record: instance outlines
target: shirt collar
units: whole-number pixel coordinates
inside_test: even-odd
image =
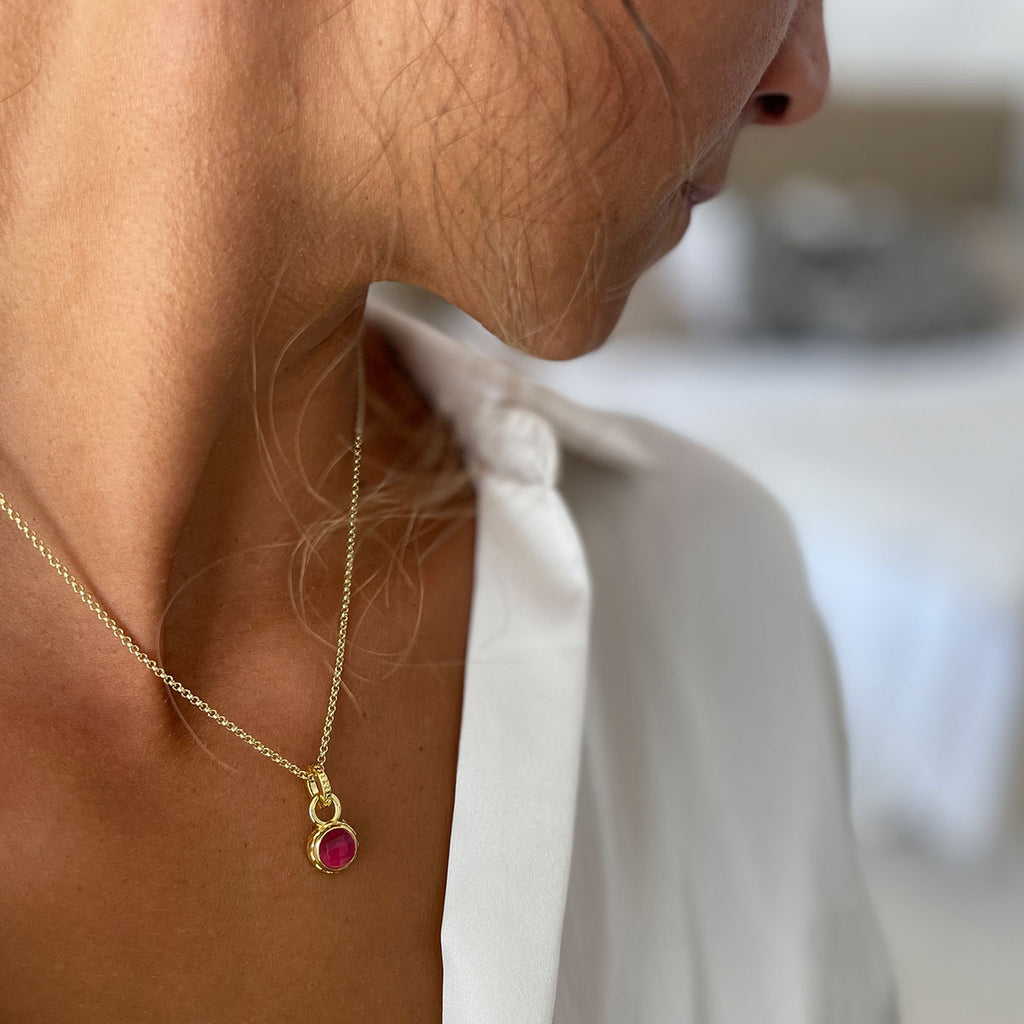
[[[591,459],[622,470],[651,465],[653,456],[630,427],[630,418],[583,406],[519,372],[510,365],[490,357],[449,336],[424,321],[379,302],[369,302],[366,308],[366,319],[383,328],[405,366],[428,395],[434,408],[452,423],[473,471],[485,470],[542,483],[552,483],[558,474],[562,447]],[[511,445],[508,439],[518,437],[529,443]]]
[[[551,1024],[557,988],[561,940],[571,864],[590,643],[591,578],[587,557],[571,511],[556,483],[562,439],[582,436],[588,424],[581,411],[511,370],[407,315],[375,308],[372,322],[383,329],[435,408],[454,425],[475,478],[477,499],[473,597],[466,655],[463,704],[441,939],[443,966],[443,1017],[445,1024]],[[601,431],[594,451],[611,463],[620,456]]]

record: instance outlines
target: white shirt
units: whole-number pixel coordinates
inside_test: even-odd
[[[405,366],[460,439],[477,491],[477,538],[455,795],[442,930],[444,1024],[886,1024],[896,1017],[886,958],[860,873],[848,818],[843,742],[830,654],[811,602],[789,522],[766,492],[716,455],[643,419],[587,409],[402,313],[373,305],[367,315],[385,328]]]

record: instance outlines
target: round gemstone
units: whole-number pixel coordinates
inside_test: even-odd
[[[320,839],[317,845],[317,855],[320,861],[327,870],[334,871],[340,870],[348,866],[356,855],[356,839],[354,833],[345,827],[338,826],[328,829]]]

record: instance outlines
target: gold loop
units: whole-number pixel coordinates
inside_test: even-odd
[[[310,794],[321,806],[325,806],[331,801],[332,791],[329,779],[323,766],[315,763],[307,769],[310,775],[306,780],[307,788]]]
[[[330,825],[340,821],[341,815],[341,810],[340,801],[337,795],[332,793],[329,800],[332,806],[332,817],[326,820],[319,817],[317,809],[320,804],[319,796],[314,796],[311,800],[309,808],[309,815],[313,823],[318,826]]]

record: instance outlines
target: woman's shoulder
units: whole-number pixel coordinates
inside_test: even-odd
[[[697,728],[686,748],[674,750],[691,772],[697,767],[689,758],[701,757],[700,775],[742,779],[734,793],[738,806],[759,791],[744,817],[748,825],[760,820],[765,826],[764,843],[775,843],[785,831],[759,817],[765,806],[800,803],[830,807],[838,835],[846,828],[845,738],[841,720],[839,690],[829,641],[814,602],[797,538],[786,511],[768,490],[728,460],[704,446],[641,417],[597,411],[596,416],[644,457],[617,461],[567,443],[562,450],[561,487],[587,555],[593,591],[595,686],[600,692],[603,676],[612,693],[616,678],[632,678],[631,695],[659,712],[654,730],[665,729],[664,744]],[[616,706],[615,718],[632,713]]]
[[[770,577],[777,595],[782,584],[800,596],[806,592],[804,568],[796,534],[787,511],[765,486],[723,455],[701,443],[642,416],[584,406],[546,388],[544,398],[538,403],[549,417],[561,442],[560,484],[578,519],[615,519],[618,535],[629,541],[634,554],[647,550],[664,566],[684,558],[692,570],[711,570],[723,583],[731,570],[744,576],[744,591],[752,594],[752,585]]]
[[[787,706],[787,714],[763,721],[792,736],[802,716],[814,718],[811,734],[824,729],[839,744],[835,720],[838,701],[830,649],[811,593],[800,547],[788,513],[766,488],[726,458],[699,443],[644,418],[561,401],[553,421],[562,439],[559,484],[585,548],[592,581],[596,617],[608,616],[607,632],[633,638],[631,644],[645,660],[652,650],[662,650],[670,688],[690,684],[709,687],[705,706],[721,716],[743,716],[767,696]],[[587,425],[585,434],[564,429],[570,419]],[[691,671],[698,662],[704,671]]]
[[[687,997],[703,992],[709,1005],[700,1015],[716,1022],[759,1020],[767,1024],[856,1019],[877,1024],[895,1019],[886,951],[862,879],[848,811],[845,747],[838,689],[829,644],[811,597],[798,544],[786,512],[766,489],[721,455],[643,418],[604,412],[585,415],[593,428],[601,422],[641,458],[616,459],[571,442],[563,447],[562,486],[587,552],[593,583],[592,663],[574,872],[567,910],[559,1000],[587,1013],[565,1013],[564,1020],[611,1020],[605,1009],[624,1000],[646,1002],[646,1017],[667,1019]],[[607,934],[615,933],[634,958],[634,975],[645,982],[627,992],[615,982],[595,986],[586,966],[601,959]],[[597,906],[592,895],[611,873],[616,896]]]

